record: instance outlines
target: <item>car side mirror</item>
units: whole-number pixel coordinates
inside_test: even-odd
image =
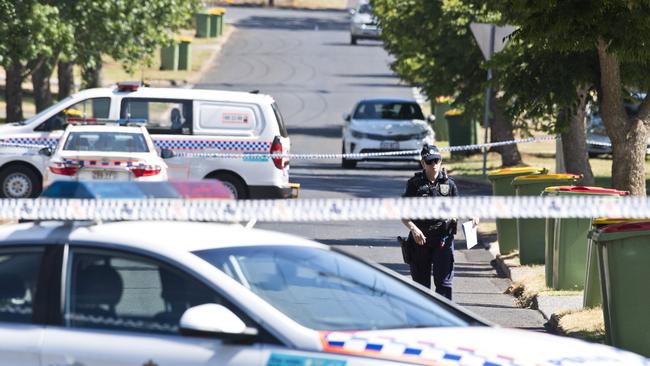
[[[50,147],[43,147],[45,148],[41,148],[38,152],[38,154],[42,156],[51,157],[53,153],[52,148]]]
[[[210,303],[192,307],[186,310],[181,317],[179,325],[179,330],[182,335],[192,336],[215,337],[234,342],[250,343],[256,339],[259,331],[255,328],[247,327],[243,321],[229,309],[224,306],[219,304]]]
[[[170,149],[163,148],[162,150],[161,148],[161,158],[166,159],[173,158],[175,155],[174,151]]]
[[[343,119],[348,122],[352,121],[351,120],[351,115],[349,114],[343,114]]]
[[[434,124],[434,123],[436,119],[435,115],[428,115],[427,118],[427,122],[431,123],[429,124]]]
[[[352,8],[350,8],[349,10],[348,8],[348,12],[351,16],[352,15],[356,14],[356,9]]]

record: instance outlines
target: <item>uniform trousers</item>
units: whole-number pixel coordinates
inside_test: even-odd
[[[454,266],[453,246],[454,244],[453,236],[449,236],[444,239],[445,245],[441,248],[439,244],[431,245],[428,242],[424,245],[413,244],[411,247],[413,251],[410,267],[411,276],[413,280],[428,288],[431,288],[431,278],[433,274],[435,288],[435,292],[446,297],[450,300],[452,299],[452,285]]]

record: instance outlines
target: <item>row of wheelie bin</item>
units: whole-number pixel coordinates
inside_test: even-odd
[[[650,357],[650,287],[647,282],[650,277],[650,220],[599,218],[566,218],[550,219],[497,219],[497,231],[500,253],[507,254],[518,249],[521,264],[545,264],[546,286],[558,290],[584,290],[583,304],[586,308],[602,305],[604,315],[607,343]],[[581,176],[562,174],[548,174],[544,168],[527,167],[503,169],[491,172],[488,176],[492,182],[494,195],[539,195],[551,197],[577,195],[601,196],[615,199],[627,195],[626,191],[596,187],[575,186]]]

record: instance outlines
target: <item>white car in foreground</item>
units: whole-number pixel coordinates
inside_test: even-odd
[[[167,180],[167,165],[162,159],[174,156],[170,150],[162,149],[160,157],[149,134],[143,126],[128,125],[124,126],[117,123],[82,125],[70,124],[66,129],[56,148],[43,148],[39,153],[51,157],[45,179],[44,187],[57,180],[68,180],[161,181]]]
[[[450,302],[384,268],[363,261],[325,245],[292,236],[234,225],[174,222],[53,223],[43,222],[0,226],[0,340],[0,365],[208,365],[221,366],[322,365],[326,366],[391,365],[518,365],[522,366],[565,365],[649,365],[648,360],[632,353],[578,340],[525,331],[490,327]]]
[[[415,100],[406,99],[385,98],[381,99],[363,99],[354,106],[352,113],[344,116],[342,153],[380,153],[418,150],[418,153],[409,155],[394,155],[371,157],[350,157],[342,159],[342,167],[348,169],[355,168],[358,162],[363,160],[384,161],[420,161],[419,151],[425,143],[434,144],[435,135],[430,125],[433,121],[433,117],[425,118],[419,106]]]

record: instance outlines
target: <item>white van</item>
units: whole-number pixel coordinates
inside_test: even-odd
[[[37,197],[40,193],[49,158],[38,154],[38,146],[55,146],[62,135],[69,118],[146,119],[147,128],[157,147],[175,150],[177,156],[167,160],[169,179],[219,179],[239,198],[287,198],[297,196],[297,186],[289,183],[289,159],[259,156],[260,153],[290,153],[290,140],[278,107],[271,96],[256,93],[170,88],[149,88],[133,82],[117,83],[116,88],[100,88],[84,90],[65,99],[25,121],[0,126],[0,196],[7,198]],[[194,157],[191,153],[233,153],[240,157]],[[249,159],[245,154],[253,154]]]

